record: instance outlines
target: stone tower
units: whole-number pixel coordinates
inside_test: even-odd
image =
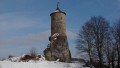
[[[51,35],[49,39],[50,43],[47,49],[45,49],[44,53],[47,60],[52,60],[53,61],[58,59],[62,62],[71,62],[71,54],[69,49],[68,44],[66,33],[66,20],[65,19],[66,13],[61,11],[58,6],[58,4],[56,10],[56,11],[50,14],[51,18]]]

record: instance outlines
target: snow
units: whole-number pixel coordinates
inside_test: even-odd
[[[59,36],[59,33],[56,33],[51,36],[53,37],[55,37]]]
[[[59,62],[59,59],[55,61],[49,61],[45,60],[45,57],[41,55],[41,59],[40,57],[39,60],[35,61],[36,60],[29,60],[28,62],[24,62],[20,61],[22,62],[19,61],[21,57],[23,57],[27,54],[25,54],[19,57],[15,57],[9,58],[3,61],[0,61],[0,68],[90,68],[88,67],[83,67],[84,63],[69,63]]]
[[[22,62],[18,62],[4,61],[0,61],[0,68],[90,68],[88,67],[83,67],[84,64],[80,63],[66,63],[54,61],[36,61]]]

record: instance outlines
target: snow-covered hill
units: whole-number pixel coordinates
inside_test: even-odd
[[[23,55],[19,57],[11,57],[5,60],[1,61],[0,62],[0,68],[90,68],[88,67],[83,67],[84,63],[67,63],[59,62],[59,60],[53,61],[49,61],[45,60],[45,57],[41,55],[40,54],[40,58],[37,60],[29,60],[28,62],[20,61],[20,58],[22,58],[26,56],[26,54]]]
[[[18,62],[4,61],[0,61],[0,68],[90,68],[88,67],[83,67],[84,64],[80,63],[65,63],[53,61],[38,61],[34,62],[36,61],[22,62]]]

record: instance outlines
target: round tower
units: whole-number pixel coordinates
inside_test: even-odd
[[[58,33],[64,36],[66,36],[66,22],[65,17],[66,13],[61,11],[59,8],[60,7],[57,7],[55,12],[54,12],[50,14],[51,18],[51,35],[52,35],[56,33]]]
[[[61,11],[58,6],[57,4],[57,7],[55,11],[56,12],[54,12],[50,14],[51,18],[51,35],[49,39],[50,43],[49,46],[44,52],[46,59],[52,61],[50,60],[55,61],[58,59],[62,62],[71,62],[71,55],[68,45],[67,37],[66,32],[66,20],[65,19],[66,13]]]

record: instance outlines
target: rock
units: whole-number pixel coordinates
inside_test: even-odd
[[[67,45],[69,44],[66,42],[66,39],[67,41],[66,36],[58,36],[56,40],[51,42],[53,43],[49,45],[51,46],[50,47],[45,49],[44,52],[44,53],[46,60],[52,61],[56,61],[58,58],[60,62],[71,62],[71,54],[69,50]],[[56,38],[56,37],[55,36],[55,38]]]

